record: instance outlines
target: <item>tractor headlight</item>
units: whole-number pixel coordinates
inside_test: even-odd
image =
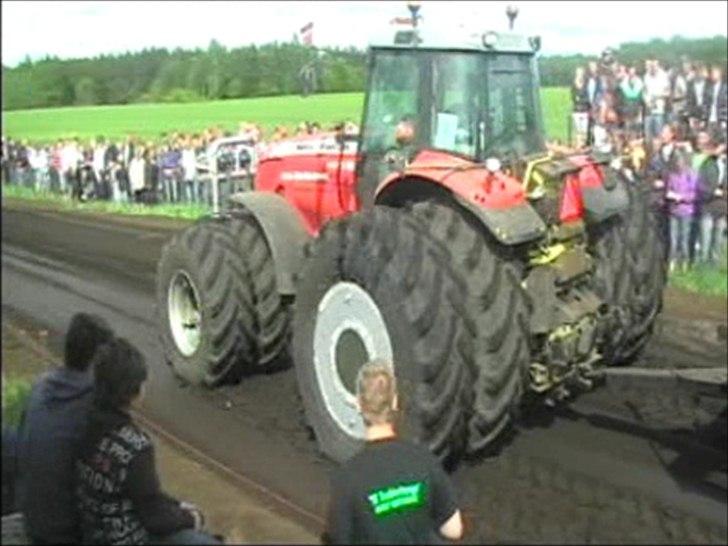
[[[493,173],[497,172],[501,170],[501,163],[499,159],[494,157],[486,159],[485,163],[485,167],[489,172]]]
[[[498,37],[497,33],[491,31],[484,34],[482,38],[482,42],[484,47],[489,48],[494,48],[498,41]]]

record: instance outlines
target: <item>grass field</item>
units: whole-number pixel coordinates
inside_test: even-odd
[[[278,124],[293,127],[304,121],[317,121],[325,125],[345,120],[360,121],[364,97],[362,93],[314,95],[307,98],[291,96],[244,99],[177,104],[143,104],[112,106],[73,107],[2,112],[3,133],[11,138],[48,141],[67,136],[86,138],[102,135],[108,137],[121,137],[130,134],[146,137],[158,137],[162,132],[179,131],[199,131],[213,125],[219,125],[227,129],[236,129],[240,121],[259,123],[268,131]],[[566,139],[567,117],[570,110],[570,100],[567,88],[546,88],[541,91],[545,125],[549,138]]]

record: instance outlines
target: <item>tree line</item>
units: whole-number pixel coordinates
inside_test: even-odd
[[[229,49],[213,40],[206,49],[193,50],[152,48],[140,52],[117,55],[103,55],[92,58],[63,60],[50,56],[34,62],[28,59],[13,68],[2,66],[2,109],[7,110],[83,105],[124,104],[142,102],[186,102],[221,99],[296,94],[301,90],[300,72],[303,65],[312,64],[317,72],[318,92],[342,92],[363,91],[365,84],[366,52],[355,48],[324,48],[318,51],[294,41],[287,43],[275,43],[259,46],[253,45]],[[615,49],[620,62],[632,63],[651,57],[675,64],[683,54],[709,63],[725,63],[727,44],[725,35],[702,39],[687,39],[676,37],[667,41],[658,39],[640,43],[625,43]],[[584,64],[591,58],[581,55],[541,57],[539,61],[542,86],[563,86],[571,84],[575,67]]]

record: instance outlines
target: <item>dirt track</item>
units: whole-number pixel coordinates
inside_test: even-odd
[[[727,543],[725,444],[715,440],[725,434],[725,415],[719,413],[725,397],[715,407],[690,397],[676,404],[669,393],[624,392],[618,402],[604,390],[582,397],[573,404],[550,415],[540,412],[526,420],[522,429],[497,458],[462,463],[453,476],[461,491],[472,542],[618,542]],[[327,473],[332,464],[320,458],[303,421],[292,370],[246,379],[244,383],[211,392],[180,388],[162,361],[154,321],[154,269],[161,247],[172,233],[160,223],[152,227],[48,212],[16,212],[3,207],[3,302],[16,316],[49,329],[52,346],[59,347],[62,333],[72,313],[84,309],[102,314],[144,352],[153,369],[146,413],[173,433],[301,507],[298,517],[313,529],[319,525],[326,506]],[[702,325],[681,336],[689,324],[679,314],[666,315],[661,332],[645,355],[644,366],[725,366],[726,346],[718,301]],[[645,419],[641,427],[593,415],[591,409],[610,402],[622,409],[631,403]],[[675,302],[670,298],[665,308],[674,313]],[[659,414],[659,427],[649,416]]]

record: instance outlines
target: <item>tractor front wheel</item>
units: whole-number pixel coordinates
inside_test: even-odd
[[[223,383],[254,363],[256,354],[254,332],[255,321],[252,289],[239,245],[243,224],[237,221],[217,219],[199,222],[176,235],[163,249],[157,272],[157,311],[161,329],[161,339],[166,359],[176,374],[187,383],[211,387]]]

